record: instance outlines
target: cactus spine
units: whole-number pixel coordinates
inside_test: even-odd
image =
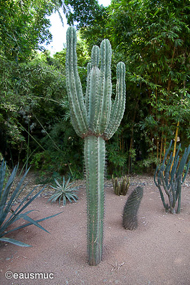
[[[111,79],[111,46],[109,40],[103,40],[100,47],[96,46],[92,47],[91,60],[87,67],[88,72],[87,79],[86,95],[84,100],[81,84],[78,73],[77,66],[76,43],[77,40],[75,28],[69,27],[67,31],[66,77],[67,89],[69,99],[71,120],[73,126],[77,134],[84,139],[84,151],[86,178],[87,214],[87,237],[88,259],[90,265],[96,265],[102,260],[103,236],[104,200],[104,181],[105,159],[105,141],[111,138],[117,129],[122,119],[125,108],[125,65],[121,62],[117,64],[117,77],[116,96],[113,105],[111,99],[112,88]],[[100,68],[98,62],[101,61]]]

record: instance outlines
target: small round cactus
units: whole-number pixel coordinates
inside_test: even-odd
[[[132,230],[136,229],[138,227],[138,223],[137,214],[140,204],[141,200],[143,196],[143,188],[139,186],[136,188],[135,188],[128,198],[126,203],[124,207],[123,216],[123,226],[125,229]]]

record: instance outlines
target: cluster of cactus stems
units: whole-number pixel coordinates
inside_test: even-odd
[[[179,144],[176,154],[173,157],[173,153],[170,154],[168,161],[166,161],[170,150],[172,145],[172,141],[171,140],[169,147],[166,152],[162,164],[159,166],[157,166],[154,177],[154,181],[159,190],[162,202],[164,207],[166,211],[168,211],[173,214],[176,213],[180,213],[181,207],[181,186],[183,182],[184,182],[190,166],[190,159],[188,163],[187,162],[190,152],[190,144],[185,150],[183,155],[180,161],[179,152],[182,144]],[[168,197],[169,204],[165,202],[165,197]]]
[[[130,179],[125,176],[122,181],[123,182],[119,182],[117,176],[115,179],[112,175],[112,182],[114,190],[114,193],[119,196],[122,195],[126,196],[125,195],[127,194],[129,187],[130,183]]]
[[[84,155],[86,178],[87,208],[87,237],[88,259],[90,265],[96,265],[102,260],[103,244],[103,230],[104,208],[104,183],[105,161],[105,141],[111,138],[118,128],[123,116],[125,108],[125,95],[126,91],[125,82],[125,64],[121,62],[117,64],[117,72],[116,95],[113,104],[111,98],[112,91],[111,74],[111,54],[112,54],[110,42],[106,39],[102,41],[100,47],[94,46],[91,53],[91,61],[87,67],[87,79],[86,94],[84,98],[81,83],[78,72],[77,65],[76,43],[77,39],[75,28],[70,26],[67,31],[66,75],[67,91],[69,100],[71,121],[76,132],[80,137],[84,139]]]
[[[137,215],[138,211],[143,195],[143,188],[139,186],[132,191],[132,192],[128,198],[126,203],[124,207],[123,214],[123,227],[126,229],[131,230],[135,230],[138,226],[138,219]]]

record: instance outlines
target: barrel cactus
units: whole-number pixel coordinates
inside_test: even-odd
[[[116,95],[113,104],[111,98],[112,89],[111,76],[111,54],[112,54],[110,42],[106,39],[101,42],[100,49],[97,45],[92,48],[91,61],[88,66],[86,94],[84,99],[81,83],[78,72],[77,65],[76,43],[77,39],[74,27],[69,27],[67,31],[66,76],[67,90],[69,101],[71,122],[77,134],[84,139],[84,157],[86,177],[87,215],[87,237],[88,259],[90,265],[96,265],[101,262],[103,249],[103,230],[104,208],[104,182],[105,160],[105,141],[111,138],[118,128],[123,116],[125,108],[125,64],[121,62],[117,64],[117,76]]]
[[[136,229],[138,226],[138,219],[137,214],[143,195],[143,188],[139,186],[136,188],[135,188],[128,198],[126,203],[124,207],[123,216],[123,226],[125,229],[132,230]]]
[[[112,174],[112,182],[114,190],[114,193],[119,196],[122,195],[126,196],[125,195],[127,194],[130,184],[130,178],[128,178],[125,176],[121,182],[119,182],[117,176],[115,179]]]

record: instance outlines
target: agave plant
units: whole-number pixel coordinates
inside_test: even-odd
[[[6,237],[4,236],[12,232],[28,226],[32,224],[45,231],[49,232],[38,223],[45,220],[60,214],[60,213],[44,218],[37,220],[32,219],[29,215],[33,210],[28,211],[23,213],[23,212],[27,207],[37,196],[41,194],[45,187],[44,187],[37,193],[32,197],[32,194],[38,186],[34,187],[21,201],[19,204],[16,204],[17,199],[23,191],[26,185],[27,184],[23,185],[24,181],[29,169],[26,171],[14,190],[12,190],[13,183],[18,169],[18,165],[14,168],[6,184],[4,183],[6,175],[6,164],[3,160],[0,166],[0,241],[12,243],[19,246],[26,247],[30,247],[30,245],[11,238]],[[8,229],[13,223],[19,219],[23,219],[29,222],[21,226],[16,227],[8,231]]]
[[[55,189],[55,193],[47,200],[53,202],[59,200],[59,206],[61,202],[62,199],[63,203],[63,206],[66,205],[66,200],[67,200],[72,203],[72,200],[76,202],[78,199],[78,195],[74,192],[78,190],[77,189],[76,187],[70,187],[75,183],[70,183],[69,185],[70,179],[70,177],[66,182],[64,175],[63,177],[63,181],[62,186],[55,178],[56,187],[52,186],[49,186],[54,189]]]

